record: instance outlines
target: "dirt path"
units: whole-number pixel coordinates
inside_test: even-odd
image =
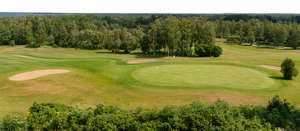
[[[261,64],[263,65],[259,65],[259,66],[269,69],[276,70],[280,71],[281,69],[281,67],[275,66],[267,65]]]
[[[22,81],[29,80],[37,78],[48,75],[53,74],[57,74],[70,72],[69,70],[59,69],[51,69],[47,70],[39,70],[28,72],[26,72],[18,74],[15,75],[10,77],[9,80],[16,81]]]
[[[128,60],[128,62],[126,63],[131,64],[135,64],[144,63],[157,62],[161,62],[164,60],[154,59],[140,59],[138,60]]]

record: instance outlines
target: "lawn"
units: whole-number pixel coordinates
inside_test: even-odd
[[[134,78],[144,83],[155,86],[166,86],[188,88],[220,88],[218,89],[227,88],[252,89],[271,88],[275,83],[273,79],[269,78],[267,74],[260,72],[250,68],[241,67],[241,66],[209,64],[170,64],[168,65],[164,65],[152,66],[144,68],[139,69],[134,72]]]
[[[227,100],[231,105],[248,104],[265,104],[272,95],[279,95],[288,99],[292,103],[300,105],[300,82],[299,77],[292,81],[281,80],[281,74],[279,71],[263,68],[258,65],[262,64],[280,66],[281,61],[287,57],[292,58],[296,63],[298,69],[300,69],[300,50],[291,50],[265,49],[246,46],[232,45],[217,43],[223,48],[224,52],[222,56],[217,58],[178,57],[174,58],[162,57],[156,57],[156,59],[162,59],[163,62],[132,64],[127,64],[127,60],[151,58],[137,53],[131,55],[127,54],[116,54],[101,50],[83,50],[67,48],[55,48],[45,47],[32,49],[21,46],[10,47],[0,46],[0,114],[3,115],[14,112],[19,112],[24,113],[33,102],[50,102],[63,103],[69,105],[77,105],[83,108],[94,106],[96,104],[115,105],[125,108],[130,109],[138,107],[153,108],[159,108],[166,105],[180,105],[188,103],[192,101],[198,100],[204,103],[210,103],[220,99]],[[23,81],[10,81],[8,78],[13,75],[24,72],[38,70],[40,69],[67,69],[71,71],[70,73],[50,75],[31,80]]]

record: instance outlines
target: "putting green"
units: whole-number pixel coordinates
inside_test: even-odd
[[[258,89],[271,87],[275,83],[272,79],[268,77],[268,75],[257,70],[238,66],[228,65],[216,65],[194,64],[189,65],[185,64],[177,64],[175,65],[162,65],[140,68],[133,72],[133,77],[137,80],[141,82],[149,85],[158,86],[164,86],[187,87],[194,87],[198,88],[213,87],[218,87],[248,89]]]

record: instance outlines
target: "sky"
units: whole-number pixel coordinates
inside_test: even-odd
[[[0,12],[44,12],[67,13],[300,13],[300,0],[1,0],[0,8]]]

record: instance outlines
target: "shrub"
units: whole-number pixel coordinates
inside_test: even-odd
[[[231,36],[227,38],[226,41],[228,43],[240,43],[240,37],[238,36]]]
[[[24,130],[26,129],[25,126],[25,120],[18,114],[11,114],[13,115],[9,115],[5,116],[1,122],[1,128],[0,128],[1,130],[10,131]]]
[[[35,42],[29,42],[26,46],[26,47],[31,48],[39,48],[41,45]]]
[[[4,117],[1,122],[1,129],[4,130],[128,130],[132,131],[143,130],[274,130],[280,128],[290,130],[299,130],[300,124],[300,113],[298,108],[292,105],[276,96],[271,100],[267,106],[230,106],[226,101],[218,101],[213,104],[208,105],[197,102],[181,106],[167,106],[162,109],[148,109],[138,108],[134,110],[123,110],[117,107],[100,105],[97,105],[96,108],[81,109],[77,107],[71,107],[60,104],[55,104],[51,103],[45,104],[39,104],[35,103],[30,108],[25,121],[16,115],[12,115]]]
[[[176,55],[181,56],[192,56],[193,54],[193,49],[189,48],[183,48],[182,50],[178,50],[176,51]]]
[[[292,59],[287,58],[282,62],[281,67],[281,71],[283,74],[284,79],[289,80],[293,79],[292,78],[297,76],[298,74],[298,72],[296,68],[295,69],[295,64],[292,60]]]
[[[300,113],[298,109],[293,105],[288,102],[287,101],[286,99],[282,99],[278,96],[274,96],[269,102],[266,108],[266,112],[263,118],[265,118],[267,122],[270,122],[274,128],[279,128],[277,127],[283,128],[289,130],[299,130],[300,122],[300,118],[299,120]]]
[[[201,57],[211,57],[211,56],[215,57],[219,57],[222,53],[222,48],[218,46],[211,44],[201,44],[197,46],[196,45],[195,52],[196,54]]]
[[[28,126],[29,129],[46,130],[46,129],[51,130],[57,130],[66,129],[68,124],[67,122],[68,118],[68,111],[69,113],[72,108],[64,105],[62,104],[55,104],[51,103],[45,104],[40,104],[34,103],[32,107],[30,107],[29,112],[26,119]]]
[[[9,45],[13,47],[14,45],[15,47],[15,40],[10,40],[9,43]]]

